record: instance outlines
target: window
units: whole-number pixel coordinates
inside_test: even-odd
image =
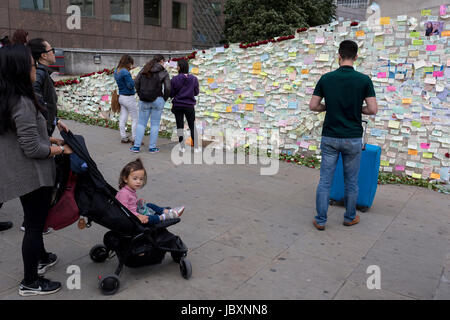
[[[50,11],[50,0],[20,0],[20,8],[22,9],[31,10],[46,11]]]
[[[111,20],[115,20],[129,22],[131,21],[131,0],[110,0],[110,8]]]
[[[144,0],[144,23],[145,25],[149,25],[160,26],[161,24],[161,1],[159,0]]]
[[[222,12],[222,4],[220,3],[211,3],[211,5],[213,9],[214,13],[216,16],[220,16]]]
[[[187,5],[184,3],[177,2],[173,2],[172,4],[173,8],[172,13],[172,28],[183,29],[187,29]]]
[[[94,17],[94,0],[70,0],[70,5],[75,5],[80,7],[81,11],[81,15],[84,17]]]

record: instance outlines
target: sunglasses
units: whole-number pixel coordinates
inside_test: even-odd
[[[54,48],[50,48],[52,49],[43,52],[43,53],[47,53],[52,52],[55,54],[55,49]]]

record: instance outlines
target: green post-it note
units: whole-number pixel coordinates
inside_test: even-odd
[[[433,157],[433,153],[423,153],[423,158],[431,159]]]
[[[417,173],[413,173],[412,176],[412,177],[417,179],[421,179],[422,175]]]
[[[413,121],[411,122],[412,126],[419,128],[421,127],[421,123],[416,121]]]
[[[410,32],[410,37],[412,38],[416,38],[420,37],[420,32]]]
[[[381,162],[381,166],[386,167],[388,167],[390,165],[389,162],[390,161],[384,161],[386,160],[382,161]]]
[[[423,70],[424,73],[430,73],[434,71],[434,67],[424,67]]]
[[[431,14],[431,9],[425,9],[421,11],[421,16],[430,16]]]
[[[412,44],[415,45],[423,45],[423,40],[419,40],[415,39],[416,40],[413,40]]]

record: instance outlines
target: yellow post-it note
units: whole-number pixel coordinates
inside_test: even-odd
[[[386,161],[384,160],[382,161],[381,162],[381,166],[386,167],[388,167],[390,165],[389,162],[390,161]]]
[[[432,159],[433,155],[433,153],[423,153],[423,158]]]
[[[431,14],[431,9],[423,9],[425,10],[421,10],[421,16],[430,16]]]
[[[440,179],[440,174],[432,172],[430,175],[430,178],[433,179]]]
[[[358,30],[360,31],[356,31],[355,35],[357,36],[355,37],[363,37],[365,34],[366,33],[362,30]]]
[[[199,68],[192,68],[191,73],[194,74],[199,74]]]
[[[417,155],[418,153],[418,151],[414,149],[409,149],[408,151],[408,155]]]
[[[317,146],[313,145],[310,145],[309,148],[309,150],[313,151],[317,150]]]
[[[390,17],[381,17],[380,20],[380,25],[389,25],[390,23]]]
[[[254,109],[254,108],[253,104],[246,104],[245,109],[247,111],[253,111]]]
[[[253,64],[253,70],[261,70],[262,66],[262,63],[260,62],[256,62],[254,63]]]
[[[447,31],[442,31],[441,36],[445,36],[446,37],[450,36],[450,30],[445,30]]]
[[[292,90],[292,87],[290,85],[286,84],[283,86],[284,91],[285,90],[288,91]]]
[[[417,179],[421,179],[422,175],[417,173],[413,173],[412,176],[412,177]]]
[[[417,50],[412,50],[414,51],[409,51],[409,57],[418,57],[419,55],[419,51]]]
[[[297,53],[295,52],[289,52],[289,57],[296,57],[297,55]]]
[[[412,102],[412,98],[403,98],[402,100],[402,104],[411,104]]]
[[[232,106],[227,106],[226,108],[226,112],[232,112]]]
[[[213,78],[208,78],[207,80],[208,84],[214,83],[215,81],[215,79]]]
[[[327,54],[320,54],[318,58],[315,60],[322,62],[328,62],[329,60],[329,55]]]
[[[420,40],[414,39],[412,42],[413,45],[423,45],[423,40]]]
[[[272,86],[275,87],[279,87],[279,82],[273,82]]]
[[[398,129],[400,124],[398,121],[396,121],[390,120],[388,126],[390,128]]]

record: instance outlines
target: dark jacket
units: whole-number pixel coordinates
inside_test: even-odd
[[[179,106],[183,106],[194,107],[196,103],[195,95],[196,97],[199,93],[199,84],[198,80],[195,76],[188,74],[180,74],[172,78],[171,83],[171,92],[170,96],[173,98],[172,103],[174,107]]]
[[[149,78],[142,74],[143,69],[138,75],[135,80],[135,85],[137,93],[141,101],[147,102],[151,102],[155,101],[158,97],[162,97],[166,102],[169,97],[171,90],[171,86],[170,77],[168,73],[165,69],[161,64],[157,63],[153,67],[150,72],[151,74]],[[162,87],[164,84],[164,93]]]
[[[54,71],[50,68],[44,65],[39,64],[36,72],[36,80],[33,84],[33,88],[38,100],[41,105],[45,107],[47,111],[43,113],[47,121],[47,127],[50,136],[53,132],[55,127],[55,119],[57,115],[57,103],[58,99],[52,78],[50,76]]]

